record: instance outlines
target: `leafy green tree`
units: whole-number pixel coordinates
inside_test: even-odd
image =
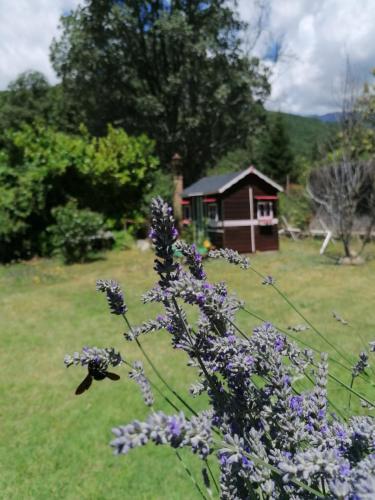
[[[294,173],[294,157],[291,150],[289,137],[286,131],[281,114],[279,112],[270,124],[268,133],[264,135],[264,137],[260,144],[258,156],[259,158],[259,168],[265,173],[275,180],[281,183],[285,183],[287,176]]]
[[[13,81],[8,85],[7,90],[3,95],[3,100],[0,112],[0,126],[2,130],[12,128],[18,129],[22,123],[31,123],[37,119],[45,119],[48,115],[50,111],[50,103],[48,97],[50,87],[47,80],[43,74],[37,71],[27,71],[22,73]]]
[[[78,129],[80,114],[71,101],[66,99],[63,101],[62,89],[61,85],[50,86],[45,76],[41,73],[37,71],[27,71],[22,73],[13,81],[8,85],[7,90],[2,92],[0,96],[0,125],[1,143],[5,142],[4,131],[10,129],[19,130],[23,124],[41,123],[48,124],[60,130],[72,131]]]
[[[249,57],[241,50],[241,36],[244,24],[239,21],[230,3],[225,0],[168,0],[130,0],[122,3],[111,0],[86,0],[84,6],[61,18],[61,36],[51,44],[51,58],[54,68],[62,80],[64,94],[77,103],[85,116],[85,121],[91,133],[98,135],[104,134],[108,123],[122,126],[128,133],[137,135],[143,132],[156,141],[157,152],[165,169],[174,153],[179,152],[183,159],[183,169],[187,182],[199,176],[205,166],[235,147],[243,146],[250,132],[256,129],[263,116],[263,101],[269,92],[267,76],[258,59]]]
[[[219,175],[243,170],[248,167],[251,163],[251,156],[250,151],[244,148],[240,148],[229,152],[225,154],[222,158],[218,159],[217,163],[212,167],[208,169],[207,175]]]
[[[100,213],[119,227],[124,216],[132,217],[139,212],[139,206],[145,193],[150,190],[152,181],[158,162],[154,154],[154,143],[143,135],[137,138],[128,136],[124,130],[109,128],[107,135],[100,138],[92,138],[85,129],[81,129],[81,135],[70,135],[42,125],[35,126],[25,125],[18,131],[7,131],[7,149],[0,150],[0,242],[0,260],[7,260],[18,257],[27,257],[42,251],[43,247],[45,229],[53,223],[51,213],[54,207],[64,205],[72,198],[77,199],[79,208],[87,208]]]

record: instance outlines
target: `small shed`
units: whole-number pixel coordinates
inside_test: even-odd
[[[282,187],[251,165],[245,171],[215,176],[205,177],[184,189],[181,196],[182,200],[183,224],[195,223],[198,228],[205,228],[212,243],[218,248],[227,247],[243,253],[270,250],[277,250],[279,246],[278,231],[278,193],[284,191]]]

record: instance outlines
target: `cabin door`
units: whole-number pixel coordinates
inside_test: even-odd
[[[253,190],[250,186],[249,191],[249,215],[250,221],[249,219],[250,224],[249,228],[250,244],[251,251],[253,254],[256,250],[255,237],[255,228],[254,207],[254,203]]]

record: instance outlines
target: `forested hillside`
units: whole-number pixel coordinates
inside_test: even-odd
[[[290,140],[290,146],[294,155],[297,156],[303,156],[309,159],[315,159],[318,144],[329,142],[329,138],[337,134],[339,125],[336,123],[325,123],[314,117],[307,117],[285,113],[281,113],[286,131]],[[278,114],[275,112],[268,112],[272,117]]]

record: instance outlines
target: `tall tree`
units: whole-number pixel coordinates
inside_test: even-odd
[[[104,134],[107,123],[123,126],[130,134],[145,132],[156,141],[158,153],[164,167],[168,164],[173,154],[178,151],[183,159],[183,170],[188,181],[196,178],[205,166],[235,147],[241,147],[262,118],[263,101],[269,92],[266,70],[262,68],[258,59],[249,57],[241,50],[241,36],[244,26],[227,0],[129,0],[125,1],[103,0],[86,0],[85,4],[61,19],[61,36],[51,44],[51,58],[55,71],[61,77],[64,93],[78,103],[90,131],[97,135]]]
[[[285,183],[287,176],[293,173],[294,167],[294,157],[290,145],[290,140],[284,125],[282,115],[278,112],[275,119],[271,121],[268,132],[264,134],[264,138],[260,145],[259,161],[261,170],[280,183]]]
[[[44,74],[38,71],[31,70],[19,74],[17,78],[8,85],[6,91],[2,92],[0,96],[0,136],[3,136],[6,129],[20,130],[23,124],[29,125],[36,122],[49,124],[61,130],[77,130],[79,123],[79,114],[71,102],[63,101],[61,85],[50,86]],[[0,141],[5,139],[0,137]]]
[[[47,80],[43,74],[37,71],[27,71],[22,73],[13,81],[8,86],[2,97],[2,104],[0,112],[0,125],[1,129],[15,128],[18,129],[22,123],[30,123],[38,118],[45,118],[49,111],[48,91],[50,87]]]

